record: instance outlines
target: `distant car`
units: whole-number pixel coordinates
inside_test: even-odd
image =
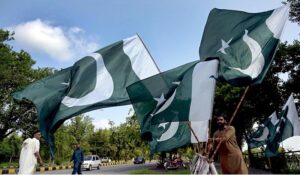
[[[101,163],[101,161],[98,155],[87,155],[85,156],[84,157],[84,161],[82,165],[81,164],[81,168],[91,171],[93,167],[94,168],[100,169]]]
[[[102,157],[101,160],[102,163],[110,163],[111,162],[111,158],[107,157]]]
[[[145,162],[145,161],[144,157],[140,156],[135,158],[134,157],[133,163],[136,164],[144,164]]]

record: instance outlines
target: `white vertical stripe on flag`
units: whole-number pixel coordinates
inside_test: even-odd
[[[191,126],[197,137],[200,143],[201,142],[206,142],[208,141],[208,137],[209,133],[208,134],[209,122],[207,121],[191,121]],[[197,143],[197,141],[195,137],[191,131],[191,143]]]
[[[213,106],[215,89],[216,81],[212,76],[217,77],[218,60],[210,60],[212,61],[199,62],[195,67],[193,71],[192,83],[191,102],[189,116],[189,120],[192,121],[197,121],[208,120],[211,118]]]
[[[285,105],[284,104],[283,111],[288,105],[288,109],[287,118],[292,123],[294,132],[294,136],[299,135],[300,135],[300,123],[298,114],[295,103],[294,102],[293,94],[291,94],[288,100]]]
[[[129,58],[131,62],[132,68],[133,70],[139,78],[141,80],[149,77],[156,74],[160,73],[154,62],[154,60],[152,59],[144,45],[140,39],[137,35],[134,36],[123,40],[123,49],[125,53]]]

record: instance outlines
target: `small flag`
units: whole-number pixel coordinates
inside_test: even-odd
[[[276,126],[275,134],[274,138],[270,140],[267,144],[266,153],[265,153],[267,157],[270,157],[278,155],[278,150],[280,142],[281,142],[291,137],[300,135],[300,123],[298,114],[295,103],[294,102],[293,94],[292,93],[284,106],[282,111],[280,117],[278,124]]]
[[[277,125],[279,121],[277,117],[276,112],[273,112],[257,129],[254,133],[250,134],[247,139],[248,147],[252,149],[253,148],[255,148],[266,145],[268,142],[274,138],[276,131],[276,125]]]

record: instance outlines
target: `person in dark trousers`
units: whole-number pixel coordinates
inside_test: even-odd
[[[74,174],[79,173],[77,174],[82,174],[81,169],[81,164],[82,164],[84,160],[84,156],[83,151],[80,147],[80,145],[78,142],[75,146],[75,149],[72,156],[72,160],[74,164],[72,174]]]

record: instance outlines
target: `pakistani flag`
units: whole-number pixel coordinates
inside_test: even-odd
[[[138,118],[141,128],[141,134],[148,138],[149,135],[143,135],[151,131],[151,125],[175,121],[206,121],[210,119],[212,114],[215,87],[216,81],[214,77],[217,77],[216,71],[217,73],[218,61],[216,60],[215,60],[201,62],[197,61],[186,64],[173,69],[132,84],[127,89],[128,95],[129,95],[133,106]]]
[[[206,60],[212,57],[217,57],[220,59],[219,78],[237,86],[252,85],[261,83],[269,68],[273,59],[284,26],[289,14],[289,4],[288,4],[277,9],[260,13],[248,13],[240,11],[213,9],[210,13],[205,28],[199,51],[201,60]]]
[[[276,112],[273,112],[257,129],[256,131],[249,136],[248,137],[247,139],[248,147],[252,149],[253,148],[255,148],[266,145],[267,143],[275,137],[276,129],[276,127],[279,121],[277,117]]]
[[[287,138],[300,135],[300,123],[298,114],[294,101],[293,95],[291,94],[288,100],[284,106],[282,111],[281,114],[280,120],[276,126],[276,132],[274,138],[267,144],[266,155],[266,156],[270,157],[272,156],[276,156],[279,145],[279,143],[287,139]]]
[[[151,154],[158,152],[167,151],[171,151],[174,149],[193,143],[198,143],[189,126],[188,127],[188,122],[165,122],[167,123],[163,123],[156,125],[152,125],[151,128],[152,135],[153,139],[150,143],[150,150]],[[191,126],[196,135],[197,139],[201,142],[207,142],[208,138],[208,121],[192,121]]]
[[[35,82],[28,86],[22,91],[15,93],[14,96],[17,99],[27,99],[32,101],[37,107],[39,118],[39,124],[42,134],[49,143],[53,155],[53,134],[64,121],[76,115],[100,108],[130,104],[130,100],[126,91],[126,87],[135,82],[159,73],[159,71],[144,45],[138,36],[133,36],[105,47],[79,60],[71,67],[58,72],[51,76]]]

